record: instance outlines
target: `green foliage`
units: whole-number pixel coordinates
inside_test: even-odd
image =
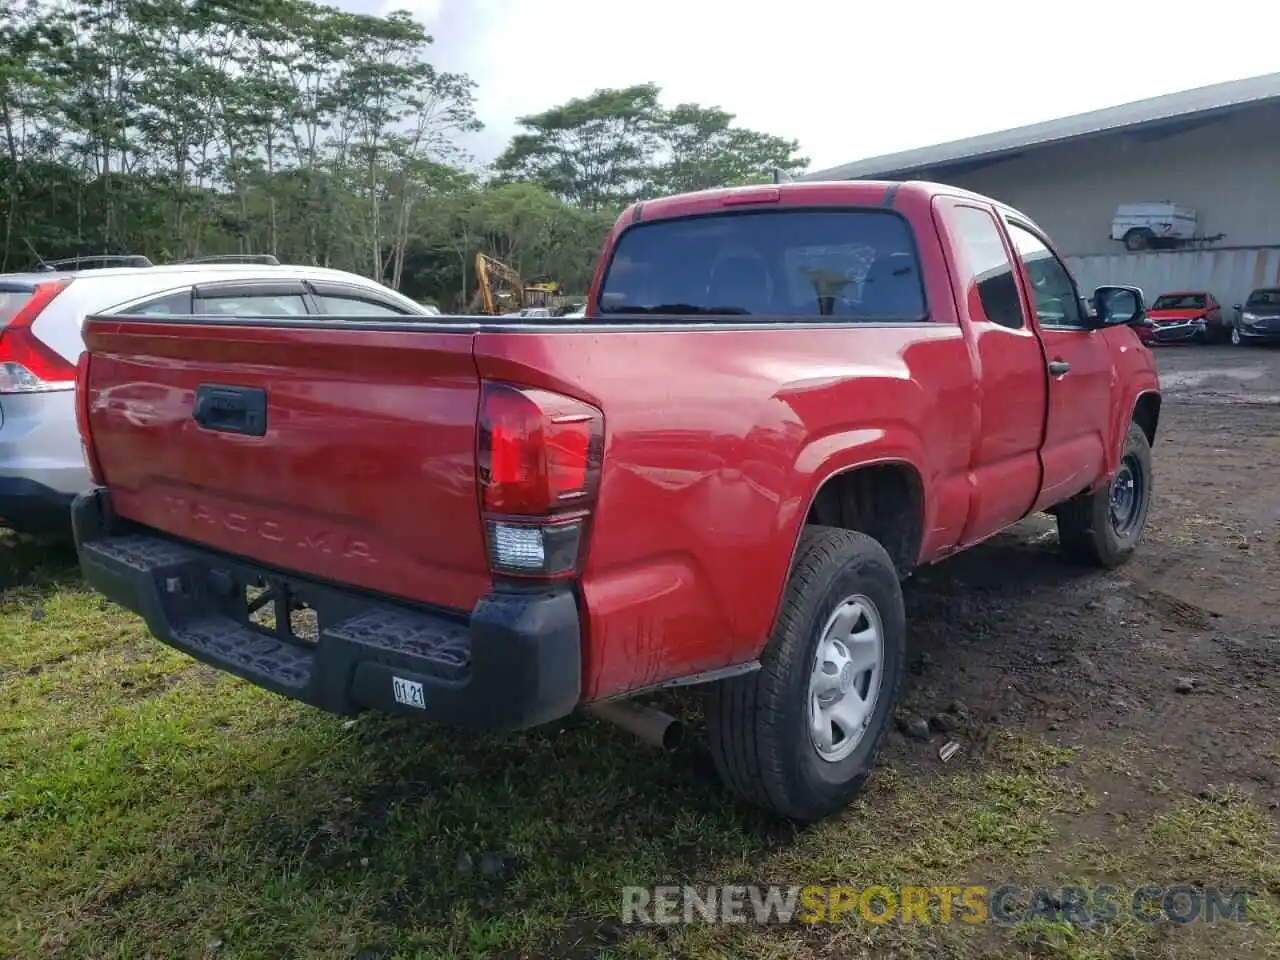
[[[614,209],[644,196],[758,182],[776,168],[795,174],[806,168],[808,160],[797,155],[799,143],[733,125],[734,116],[718,108],[683,103],[668,111],[658,103],[659,88],[651,83],[618,90],[599,90],[587,97],[518,120],[525,131],[517,135],[495,166],[501,177],[532,180],[566,201],[592,209]]]
[[[575,99],[539,114],[518,119],[525,132],[518,134],[495,165],[498,174],[512,178],[533,180],[564,200],[593,209],[621,206],[643,194],[656,142],[659,88],[650,83],[619,90],[598,90],[587,98]]]
[[[799,143],[733,125],[734,116],[716,107],[705,108],[695,104],[681,104],[661,115],[657,134],[664,147],[662,158],[654,167],[653,183],[659,193],[676,193],[758,182],[769,177],[772,170],[777,169],[790,174],[800,173],[807,165],[807,159],[797,156]]]
[[[430,35],[405,11],[372,17],[300,0],[16,0],[0,7],[0,272],[29,268],[35,260],[94,253],[143,253],[157,261],[195,255],[271,252],[283,260],[349,269],[456,310],[475,287],[469,266],[479,251],[510,263],[527,276],[548,274],[572,290],[586,290],[602,237],[625,202],[644,195],[745,182],[775,166],[798,170],[797,144],[734,126],[731,114],[690,104],[664,111],[655,84],[594,93],[525,119],[487,185],[465,169],[472,163],[458,146],[460,135],[479,129],[471,79],[432,66]]]

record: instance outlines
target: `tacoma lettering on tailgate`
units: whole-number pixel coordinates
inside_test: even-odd
[[[341,533],[321,529],[299,530],[293,528],[293,524],[251,514],[241,509],[229,509],[183,497],[165,495],[166,509],[172,514],[214,527],[220,527],[234,533],[258,537],[269,542],[279,543],[306,551],[339,556],[372,564],[378,563],[367,541],[347,536]]]

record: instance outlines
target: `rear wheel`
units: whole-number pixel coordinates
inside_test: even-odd
[[[1148,249],[1155,238],[1153,232],[1146,228],[1135,228],[1128,230],[1123,239],[1124,246],[1127,250],[1136,252]]]
[[[1111,484],[1090,494],[1077,497],[1060,505],[1056,513],[1060,544],[1070,558],[1088,565],[1113,568],[1125,562],[1136,548],[1142,536],[1150,506],[1153,483],[1151,451],[1146,435],[1138,424],[1130,424],[1119,467]]]
[[[725,681],[711,688],[707,719],[712,755],[719,774],[730,789],[753,804],[800,821],[811,822],[839,810],[859,791],[869,775],[903,682],[905,659],[905,615],[897,570],[883,547],[865,534],[815,525],[804,531],[778,620],[755,673]]]

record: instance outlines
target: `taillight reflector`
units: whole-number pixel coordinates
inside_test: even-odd
[[[75,403],[76,421],[85,465],[93,483],[101,486],[104,482],[93,445],[89,419],[89,376],[91,356],[88,351],[82,351],[75,369]]]
[[[544,390],[487,382],[482,387],[478,428],[477,465],[481,507],[493,572],[515,576],[550,578],[572,575],[580,567],[587,524],[596,495],[603,452],[603,415],[597,408],[575,399]]]
[[[31,295],[8,323],[0,329],[0,393],[25,393],[71,389],[74,383],[76,367],[37,338],[31,328],[38,316],[70,283],[70,279],[36,284]]]

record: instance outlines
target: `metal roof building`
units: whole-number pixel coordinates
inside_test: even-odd
[[[866,159],[806,174],[798,180],[895,179],[919,179],[923,172],[963,173],[1025,156],[1028,152],[1056,145],[1119,134],[1136,134],[1144,128],[1151,138],[1166,138],[1222,119],[1242,110],[1280,103],[1280,72],[1267,75],[1221,83],[1012,129]]]
[[[1251,287],[1280,282],[1280,72],[1185,91],[1023,127],[862,160],[807,174],[803,180],[864,179],[924,179],[948,183],[998,198],[1035,218],[1052,236],[1084,286],[1104,282],[1133,282],[1154,293],[1160,289],[1208,288],[1227,304],[1242,298]],[[1119,204],[1168,200],[1197,210],[1197,236],[1222,236],[1183,251],[1128,253],[1111,236],[1111,223]]]

